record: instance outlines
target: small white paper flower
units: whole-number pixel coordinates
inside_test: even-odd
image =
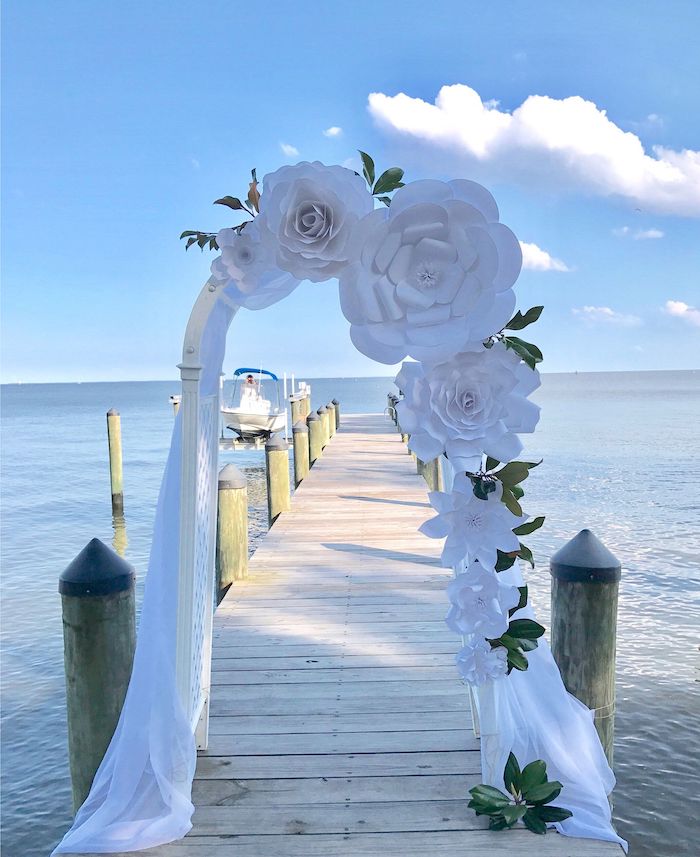
[[[217,280],[226,282],[225,292],[235,303],[252,310],[262,309],[282,299],[294,290],[299,283],[293,276],[277,267],[274,253],[261,241],[257,219],[246,225],[240,233],[231,228],[223,229],[217,234],[217,241],[222,254],[213,260],[210,271]]]
[[[527,516],[519,517],[511,513],[501,501],[502,485],[496,480],[494,491],[488,495],[488,500],[481,500],[474,495],[471,481],[464,473],[455,476],[452,492],[431,492],[428,499],[438,515],[424,523],[419,531],[431,538],[447,538],[441,556],[443,566],[454,567],[466,558],[469,561],[477,560],[486,567],[495,568],[498,548],[505,553],[519,550],[519,541],[512,529],[527,520]]]
[[[360,218],[372,211],[374,202],[363,179],[351,170],[338,166],[327,166],[317,161],[283,167],[264,177],[259,216],[262,240],[276,253],[277,265],[297,278],[320,282],[337,276],[351,259],[350,237]]]
[[[464,572],[456,576],[447,587],[447,595],[452,605],[446,617],[447,626],[456,633],[466,635],[475,633],[487,638],[496,639],[506,632],[508,625],[508,611],[517,606],[521,594],[516,586],[500,583],[496,571],[484,567],[480,562],[472,562]]]
[[[505,648],[499,647],[492,649],[489,643],[481,637],[475,637],[460,650],[456,657],[457,666],[463,680],[470,685],[479,686],[490,680],[497,680],[505,676],[507,672],[507,652]]]
[[[430,461],[445,452],[456,470],[476,472],[480,469],[483,452],[502,462],[514,460],[523,448],[516,434],[533,432],[539,419],[539,407],[525,398],[540,385],[539,373],[529,368],[514,352],[499,342],[488,349],[479,344],[469,350],[455,355],[445,362],[426,367],[419,363],[405,363],[394,381],[405,396],[397,405],[399,424],[410,436],[409,447],[421,460]]]
[[[408,355],[421,361],[443,361],[469,343],[482,340],[504,327],[514,309],[515,297],[511,288],[520,271],[522,260],[520,245],[511,231],[499,222],[499,211],[491,194],[479,184],[462,180],[446,182],[423,180],[407,184],[396,192],[389,209],[373,211],[360,222],[355,231],[356,259],[340,275],[341,309],[351,325],[351,339],[360,352],[382,363],[397,363]]]

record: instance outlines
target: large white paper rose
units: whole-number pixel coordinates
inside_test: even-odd
[[[487,568],[478,562],[472,562],[464,573],[458,574],[447,587],[447,593],[451,606],[446,618],[447,626],[456,633],[466,635],[475,633],[487,638],[496,639],[506,632],[508,625],[508,611],[517,606],[521,594],[516,586],[501,583],[495,571]]]
[[[507,652],[505,648],[499,647],[492,649],[489,643],[482,638],[476,637],[465,645],[459,652],[455,659],[461,676],[466,683],[475,686],[479,686],[490,680],[497,680],[507,675]]]
[[[263,241],[275,250],[278,266],[299,279],[307,279],[318,282],[337,276],[351,259],[350,237],[360,218],[372,211],[374,203],[363,179],[351,170],[338,166],[327,166],[317,161],[283,167],[264,177],[259,219]]]
[[[495,490],[488,494],[488,500],[481,500],[474,495],[471,481],[464,473],[455,476],[452,492],[430,492],[429,501],[438,514],[420,527],[421,532],[431,538],[446,538],[441,558],[443,566],[452,567],[458,565],[465,558],[469,561],[477,560],[486,567],[495,568],[497,560],[497,551],[510,552],[519,550],[519,538],[512,532],[513,528],[527,520],[527,516],[516,516],[501,502],[502,486],[499,481],[495,481]]]
[[[418,360],[433,362],[446,359],[471,342],[477,342],[500,330],[509,320],[516,301],[511,288],[520,271],[522,260],[520,245],[512,232],[498,221],[499,211],[491,194],[479,184],[463,180],[446,182],[423,180],[407,184],[396,192],[389,209],[373,211],[358,224],[354,240],[357,248],[355,261],[340,274],[340,294],[342,311],[351,324],[351,339],[360,352],[382,363],[397,363],[408,355]]]
[[[512,351],[499,342],[488,349],[479,344],[471,350],[454,355],[446,362],[426,367],[419,363],[405,363],[394,381],[405,396],[397,405],[398,417],[402,429],[410,435],[409,447],[421,460],[430,461],[445,452],[456,470],[476,472],[481,468],[483,452],[504,463],[516,459],[523,446],[516,434],[533,432],[539,419],[539,407],[525,398],[540,385],[539,372],[531,369]]]
[[[275,255],[268,246],[261,242],[257,219],[246,225],[240,233],[231,228],[223,229],[217,234],[217,242],[221,250],[221,255],[215,258],[211,266],[211,272],[216,279],[226,283],[225,290],[226,295],[239,305],[252,310],[262,309],[284,298],[296,288],[300,281],[287,272],[279,269],[276,264]]]

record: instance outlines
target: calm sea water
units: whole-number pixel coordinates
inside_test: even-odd
[[[544,529],[528,538],[539,564],[529,575],[534,604],[548,624],[549,577],[547,567],[549,555],[584,526],[590,527],[623,562],[619,628],[615,814],[620,832],[630,840],[632,855],[654,857],[697,854],[698,831],[692,829],[700,784],[697,768],[700,751],[698,661],[700,554],[700,371],[547,375],[536,398],[543,407],[541,423],[527,451],[545,459],[529,480],[527,512],[548,515]],[[146,568],[156,499],[172,427],[172,410],[167,397],[178,390],[175,382],[6,386],[2,390],[2,769],[3,857],[46,855],[70,822],[60,601],[57,591],[57,575],[94,535],[109,544],[113,538],[104,414],[112,406],[122,413],[127,540],[126,557],[137,569],[140,589]],[[382,411],[390,379],[319,379],[311,382],[316,405],[337,396],[345,412]],[[253,540],[265,530],[265,495],[262,452],[223,454],[248,473]]]

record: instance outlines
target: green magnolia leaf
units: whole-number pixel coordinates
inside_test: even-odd
[[[507,791],[514,795],[518,794],[520,790],[521,771],[517,759],[511,751],[508,757],[504,772],[504,783]]]
[[[528,668],[528,662],[526,657],[519,651],[508,649],[507,662],[509,667],[522,671],[526,671]]]
[[[373,195],[383,194],[394,190],[402,186],[401,180],[404,174],[403,170],[397,167],[392,167],[382,173],[375,183],[373,190]]]
[[[391,205],[391,198],[387,196],[379,196],[378,200],[388,207]]]
[[[530,521],[523,524],[513,529],[514,533],[519,536],[524,535],[528,535],[541,528],[545,520],[545,516],[539,516]]]
[[[521,648],[520,643],[518,640],[507,633],[503,633],[498,639],[490,641],[493,647],[503,646],[510,651],[518,652]]]
[[[524,489],[519,485],[515,485],[510,487],[510,489],[515,498],[519,501],[524,495]]]
[[[516,805],[512,804],[505,807],[500,811],[509,828],[516,824],[519,819],[523,817],[527,810],[527,806],[523,805]]]
[[[538,647],[538,641],[524,638],[517,638],[521,649],[525,652],[532,651]]]
[[[507,634],[515,638],[532,640],[537,639],[543,635],[545,630],[543,626],[531,619],[516,619],[510,621],[508,627]]]
[[[514,330],[521,330],[538,320],[544,308],[543,306],[536,306],[531,308],[523,315],[519,310],[505,326],[505,329]]]
[[[368,184],[371,188],[374,183],[375,177],[375,165],[373,159],[366,153],[358,149],[363,165],[363,174]]]
[[[513,515],[521,517],[523,513],[520,504],[516,498],[514,492],[508,487],[504,485],[502,493],[502,501]]]
[[[563,808],[555,806],[549,806],[540,805],[529,808],[528,811],[536,815],[544,822],[561,822],[572,816],[572,812]]]
[[[494,492],[496,488],[495,482],[494,481],[476,478],[473,481],[473,492],[476,497],[482,500],[488,500],[488,495]]]
[[[245,205],[241,201],[240,199],[230,196],[225,196],[221,198],[216,200],[215,200],[213,204],[218,205],[223,205],[228,207],[234,210],[247,210]]]
[[[487,456],[486,463],[485,467],[486,471],[491,471],[495,469],[495,468],[499,466],[500,462],[491,456]]]
[[[186,237],[191,236],[195,236],[198,234],[196,231],[188,230],[187,231],[183,231],[180,236],[179,235],[180,239],[181,240]]]
[[[489,823],[489,830],[503,830],[511,827],[503,816],[498,816],[491,819]]]
[[[504,485],[511,486],[515,485],[525,480],[528,476],[530,470],[538,466],[542,463],[542,459],[538,462],[512,461],[494,474]]]
[[[475,801],[487,806],[499,807],[504,806],[510,803],[510,797],[494,787],[483,784],[479,784],[468,791]]]
[[[557,781],[552,781],[539,784],[527,789],[523,788],[523,795],[527,802],[535,805],[548,803],[558,797],[563,787],[561,783]]]
[[[535,566],[534,559],[531,549],[525,545],[520,541],[520,548],[518,554],[520,558],[530,563],[531,566],[534,570]]]
[[[533,371],[538,363],[542,362],[543,358],[542,353],[538,347],[531,343],[528,343],[518,337],[505,336],[503,340],[507,348],[513,350]]]
[[[191,236],[186,243],[186,250],[188,250],[191,245],[195,243],[196,243],[197,239],[196,235]]]
[[[546,782],[546,763],[542,760],[536,760],[527,765],[522,771],[521,790],[523,793],[527,790]]]
[[[519,601],[517,605],[509,610],[509,617],[519,610],[526,606],[528,599],[528,589],[527,585],[523,585],[518,587],[520,595]]]
[[[530,808],[523,814],[523,821],[525,825],[531,832],[543,835],[547,832],[546,824],[544,822],[532,808]]]
[[[495,568],[496,572],[504,571],[513,566],[516,560],[517,556],[515,553],[511,554],[505,553],[497,549],[497,560]]]

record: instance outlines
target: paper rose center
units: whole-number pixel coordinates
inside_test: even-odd
[[[254,254],[250,247],[245,246],[238,249],[237,256],[237,260],[240,264],[244,265],[248,265],[252,262],[254,258]]]
[[[295,227],[300,236],[306,240],[313,241],[326,237],[331,233],[333,224],[333,209],[324,203],[310,201],[300,204],[295,213]]]
[[[440,276],[440,272],[436,265],[429,262],[425,262],[418,266],[416,273],[417,283],[418,287],[422,289],[432,289],[438,287]]]
[[[465,525],[468,529],[477,530],[481,529],[483,525],[483,518],[481,514],[477,512],[472,512],[465,515],[464,521]]]

